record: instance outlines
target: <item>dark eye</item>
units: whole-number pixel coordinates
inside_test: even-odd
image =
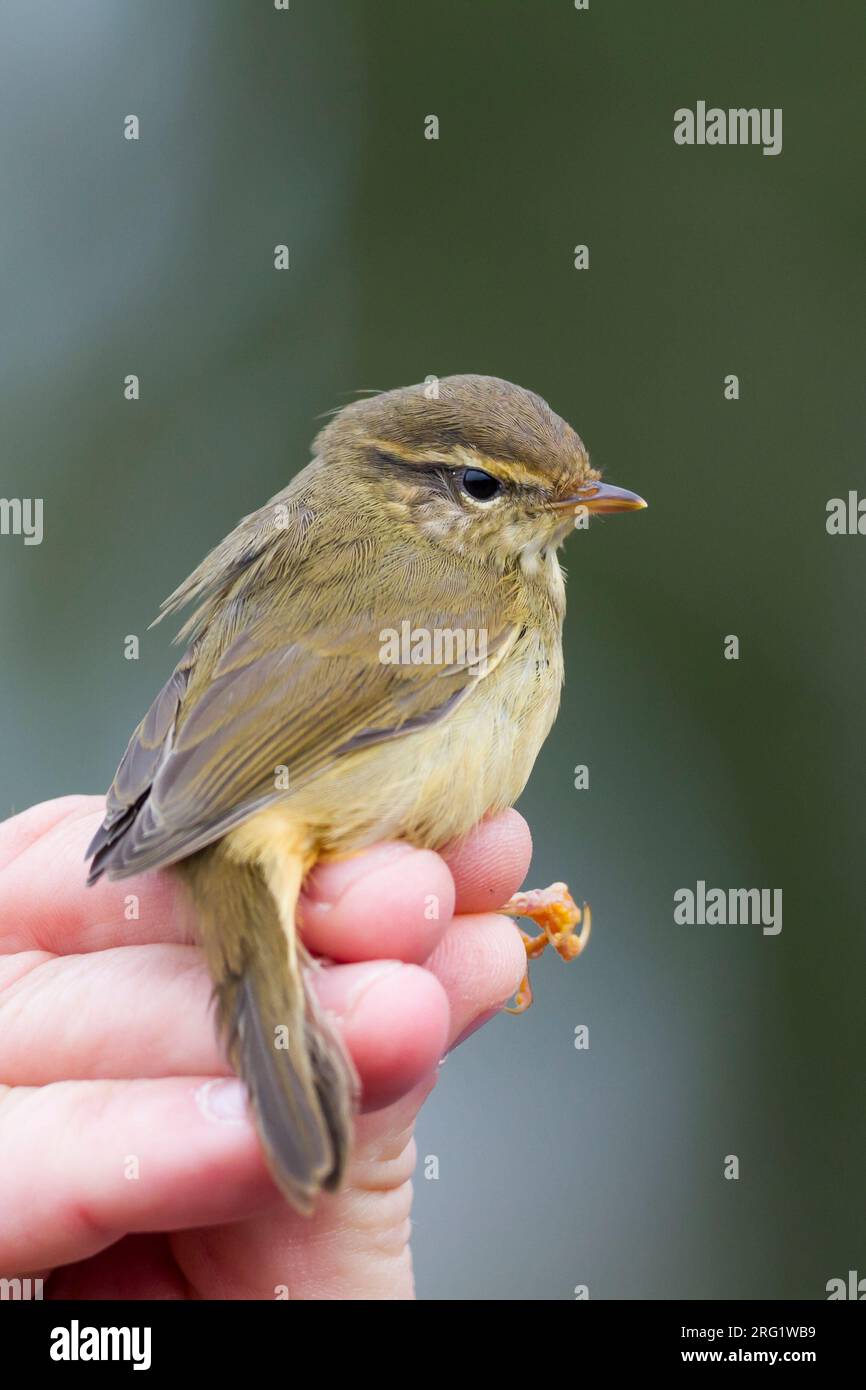
[[[461,484],[466,493],[475,500],[482,501],[489,501],[500,491],[501,487],[499,480],[483,470],[475,468],[466,468],[461,477]]]

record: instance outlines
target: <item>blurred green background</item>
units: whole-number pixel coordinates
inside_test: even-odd
[[[296,0],[281,14],[269,2],[4,0],[0,12],[1,496],[44,497],[44,544],[0,537],[2,811],[108,784],[127,736],[174,662],[167,629],[145,632],[160,602],[211,545],[306,462],[317,416],[364,388],[387,388],[459,370],[498,374],[535,389],[575,425],[609,478],[649,498],[647,514],[601,523],[570,541],[566,694],[522,805],[535,833],[534,884],[564,877],[593,905],[596,929],[589,953],[569,969],[547,958],[534,970],[538,1004],[524,1019],[500,1018],[449,1059],[420,1123],[419,1154],[439,1157],[439,1180],[418,1176],[414,1249],[422,1298],[568,1299],[585,1283],[592,1298],[824,1297],[827,1279],[866,1269],[864,1059],[863,538],[826,535],[825,503],[864,481],[863,4],[596,0],[582,13],[568,0],[441,0],[435,5]],[[784,108],[784,150],[774,159],[753,148],[677,148],[673,110],[707,104]],[[673,892],[700,879],[717,886],[783,888],[784,930],[674,924]],[[291,271],[273,270],[274,244],[291,246]],[[141,635],[141,660],[123,660],[125,634]],[[140,375],[141,401],[124,401],[123,377]],[[740,401],[723,399],[725,374],[740,375]],[[727,633],[740,635],[740,661],[722,659]],[[573,269],[575,244],[590,245],[590,270]],[[142,122],[137,144],[121,136],[127,113]],[[574,790],[573,767],[589,764],[590,789]],[[740,1180],[723,1179],[726,1154],[739,1155]],[[426,115],[440,117],[439,142],[423,139]],[[589,1026],[589,1051],[574,1049],[577,1025]]]

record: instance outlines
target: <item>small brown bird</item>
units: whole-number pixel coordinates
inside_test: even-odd
[[[266,505],[243,520],[163,605],[162,615],[196,603],[180,635],[187,650],[129,743],[107,798],[106,818],[89,849],[91,882],[176,863],[192,890],[230,1059],[246,1082],[266,1156],[279,1186],[298,1209],[309,1212],[317,1191],[338,1186],[348,1155],[356,1082],[343,1048],[303,982],[308,959],[296,934],[296,905],[305,874],[320,859],[354,853],[379,840],[402,839],[437,850],[518,799],[557,711],[563,674],[561,634],[566,597],[556,549],[589,514],[642,508],[640,497],[602,482],[577,434],[536,394],[496,378],[465,374],[356,401],[339,412],[317,436],[313,461]],[[546,935],[527,941],[532,956],[550,939],[567,959],[585,940],[571,933],[581,916],[558,886],[544,895],[521,895],[504,909],[540,920]]]

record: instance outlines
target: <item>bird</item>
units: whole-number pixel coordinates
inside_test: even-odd
[[[337,1190],[345,1174],[358,1095],[357,1077],[333,1022],[318,1007],[308,981],[314,965],[297,932],[297,905],[304,879],[317,862],[358,853],[375,842],[396,839],[438,851],[518,800],[557,713],[563,679],[564,578],[557,552],[570,533],[593,515],[643,509],[641,496],[603,481],[576,431],[534,392],[496,377],[463,373],[354,400],[334,414],[314,440],[311,460],[281,491],[239,523],[162,605],[158,619],[192,608],[177,637],[184,654],[129,741],[107,796],[104,820],[88,849],[90,883],[172,866],[191,891],[204,952],[213,979],[216,1021],[231,1063],[244,1080],[266,1161],[281,1192],[299,1212],[310,1214],[320,1193]],[[582,949],[589,923],[561,883],[549,890],[519,895],[502,909],[534,918],[544,929],[541,938],[524,935],[529,959],[550,941],[567,960]],[[515,1008],[529,1003],[528,974]]]

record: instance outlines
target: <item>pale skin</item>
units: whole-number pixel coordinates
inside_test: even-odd
[[[524,880],[532,847],[525,821],[511,810],[475,828],[459,850],[441,856],[394,843],[314,870],[302,900],[301,931],[310,950],[333,961],[315,973],[320,1000],[338,1019],[362,1083],[363,1101],[346,1187],[336,1196],[322,1196],[311,1220],[295,1214],[277,1193],[264,1165],[241,1085],[232,1077],[216,1042],[209,1004],[211,986],[182,886],[169,871],[84,888],[83,851],[104,814],[101,797],[69,797],[34,807],[0,825],[0,1276],[43,1275],[48,1297],[406,1299],[414,1294],[409,1242],[415,1119],[434,1082],[441,1056],[507,1003],[524,977],[527,956],[514,922],[490,909],[506,902]],[[128,917],[130,894],[138,898],[138,919]]]

